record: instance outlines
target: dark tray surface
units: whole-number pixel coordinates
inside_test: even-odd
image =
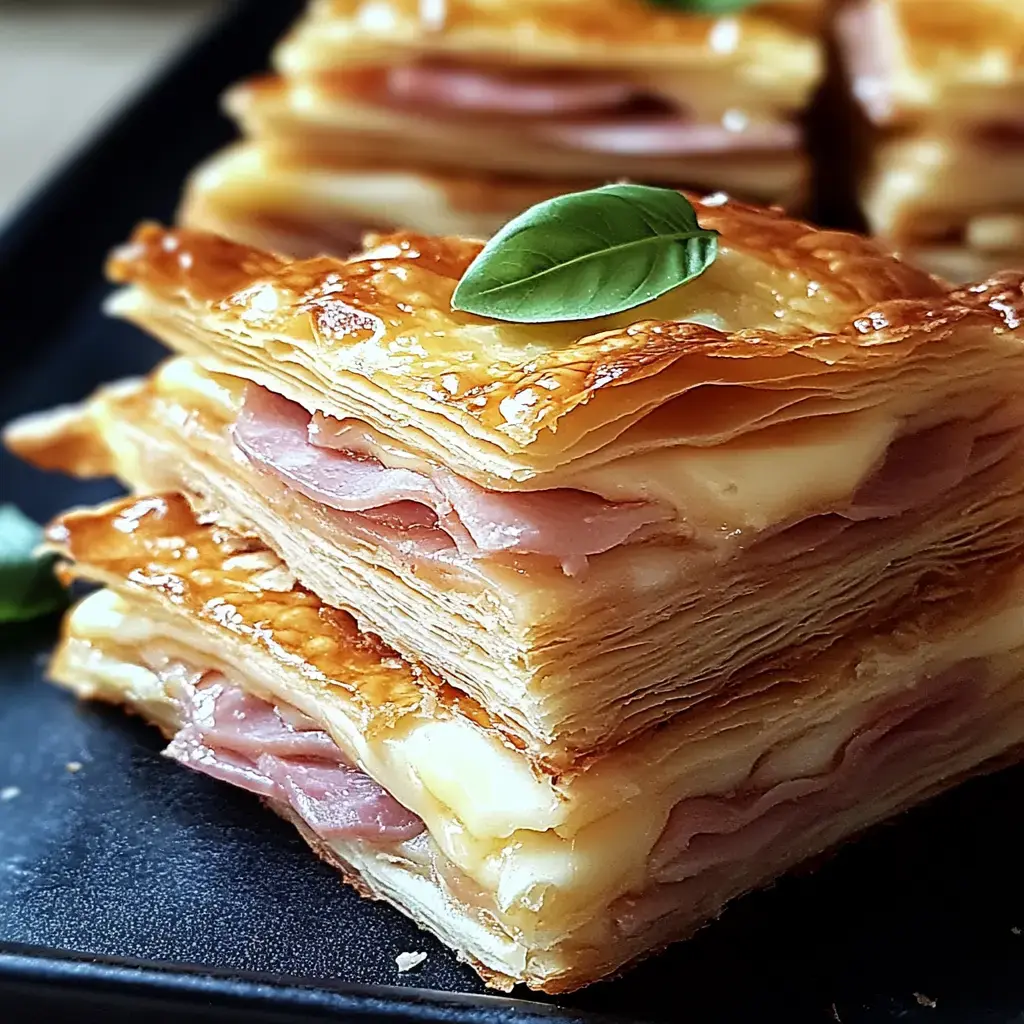
[[[31,1019],[111,1022],[123,1019],[274,1022],[320,1019],[499,1021],[532,1016],[487,996],[475,974],[396,912],[358,898],[312,857],[292,829],[261,809],[253,798],[163,761],[156,732],[114,710],[78,705],[64,693],[39,684],[57,621],[0,630],[0,788],[17,787],[19,794],[0,803],[0,999],[0,1020]],[[561,1000],[556,1019],[571,1020],[584,1009],[640,1021],[753,1022],[1024,1024],[1024,828],[1024,768],[975,782],[869,835],[818,868],[741,901],[702,934],[617,980]],[[264,65],[268,47],[301,5],[251,0],[217,28],[40,196],[0,241],[0,302],[5,361],[0,383],[0,419],[81,397],[102,381],[143,371],[161,355],[155,343],[101,315],[103,255],[142,217],[170,219],[182,179],[192,165],[231,135],[215,101],[226,84]],[[0,501],[15,501],[37,520],[117,492],[109,483],[81,483],[37,472],[1,454]],[[430,953],[421,969],[399,976],[393,956],[417,948]],[[125,966],[124,959],[150,962],[149,968]],[[83,762],[77,775],[66,771],[68,761]]]

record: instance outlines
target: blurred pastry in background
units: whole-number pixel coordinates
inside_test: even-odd
[[[242,142],[221,151],[194,171],[178,219],[250,245],[300,257],[324,253],[347,253],[360,249],[364,233],[413,223],[426,233],[488,237],[516,213],[546,199],[587,186],[578,182],[539,180],[519,177],[439,171],[416,171],[404,166],[357,162],[333,167],[311,163],[251,142]]]
[[[247,142],[201,167],[191,182],[180,217],[184,223],[299,255],[317,251],[352,251],[363,228],[403,226],[426,232],[486,236],[517,213],[544,198],[612,180],[628,179],[714,191],[799,209],[808,197],[809,163],[804,143],[803,117],[823,73],[822,0],[733,3],[723,15],[721,3],[667,3],[654,0],[526,0],[515,4],[486,0],[315,0],[274,54],[276,74],[238,84],[225,99]]]
[[[1024,265],[1024,4],[1017,0],[852,0],[841,7],[836,22],[838,41],[853,96],[871,126],[859,191],[862,208],[871,231],[929,270],[958,281],[977,280],[995,270]]]

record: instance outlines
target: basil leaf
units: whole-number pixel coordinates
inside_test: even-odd
[[[13,504],[0,505],[0,622],[25,621],[61,608],[67,604],[67,593],[53,574],[54,555],[37,556],[34,551],[42,539],[42,532],[39,526],[26,517]]]
[[[724,14],[735,12],[750,6],[756,0],[649,0],[656,6],[673,8],[687,13]]]
[[[635,308],[700,275],[717,256],[717,232],[699,227],[693,206],[675,190],[628,184],[614,184],[582,192],[567,194],[538,204],[512,220],[489,241],[459,281],[452,298],[452,308],[507,321],[530,323],[588,319]]]

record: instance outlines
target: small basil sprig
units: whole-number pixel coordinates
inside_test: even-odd
[[[47,554],[40,556],[35,551],[42,538],[42,531],[38,525],[26,517],[13,504],[0,505],[0,622],[25,621],[64,607],[68,600],[66,592],[52,572],[55,556]]]
[[[694,209],[685,197],[674,190],[629,184],[617,184],[565,195],[537,204],[508,223],[487,244],[463,275],[452,296],[452,308],[507,321],[530,323],[588,319],[624,311],[647,302],[701,274],[717,256],[717,232],[699,227]]]
[[[756,0],[649,0],[656,6],[671,8],[688,13],[723,14],[736,12],[750,6]]]

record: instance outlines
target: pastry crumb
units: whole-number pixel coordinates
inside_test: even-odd
[[[81,762],[77,761],[70,761],[66,763],[65,768],[67,772],[74,774],[80,771],[83,766]]]
[[[4,802],[12,800],[19,796],[21,792],[20,788],[12,785],[0,789],[0,801],[4,801]]]
[[[915,991],[914,996],[919,1005],[934,1008],[936,1007],[937,1001],[921,993],[916,993]]]
[[[412,970],[424,962],[427,958],[427,952],[403,952],[397,955],[395,959],[399,973],[403,973]]]

